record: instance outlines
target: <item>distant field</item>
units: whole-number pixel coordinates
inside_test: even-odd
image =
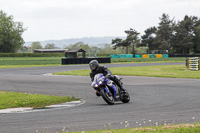
[[[61,57],[1,57],[0,60],[0,65],[61,65]],[[128,62],[184,62],[185,60],[185,58],[112,58],[111,61],[111,63]]]
[[[54,65],[61,65],[61,57],[1,57],[0,60],[0,65],[51,65],[49,64]]]

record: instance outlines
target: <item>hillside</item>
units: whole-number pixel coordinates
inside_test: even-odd
[[[70,44],[74,44],[78,42],[82,42],[86,44],[89,44],[89,46],[95,46],[100,47],[100,48],[104,46],[104,44],[111,44],[112,40],[113,39],[118,38],[116,37],[85,37],[83,38],[73,38],[69,39],[57,40],[52,40],[40,41],[40,43],[41,43],[43,47],[47,44],[49,43],[53,43],[57,46],[55,47],[63,48],[70,45]],[[24,46],[25,45],[26,46],[30,46],[32,42],[25,42]],[[119,38],[125,39],[125,37],[118,37]]]

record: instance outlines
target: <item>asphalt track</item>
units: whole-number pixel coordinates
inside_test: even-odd
[[[147,126],[178,123],[199,122],[200,116],[200,79],[186,79],[164,78],[130,76],[123,76],[124,85],[130,94],[132,100],[127,104],[117,103],[113,106],[107,105],[101,97],[96,97],[90,86],[90,78],[85,76],[44,76],[43,74],[62,71],[67,71],[81,69],[88,69],[88,65],[67,65],[65,66],[46,67],[32,68],[0,69],[0,91],[12,91],[17,92],[42,94],[64,96],[74,96],[79,98],[84,101],[84,104],[69,108],[62,108],[51,110],[40,111],[24,113],[0,114],[0,133],[41,133],[45,132],[49,133],[63,131],[76,131],[95,130],[109,128],[119,128],[132,127]],[[139,63],[133,63],[131,64],[105,64],[109,67],[132,66],[159,65],[163,65],[184,64],[182,63],[147,63],[143,64]]]

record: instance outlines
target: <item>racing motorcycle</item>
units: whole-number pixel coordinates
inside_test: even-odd
[[[94,80],[91,86],[96,90],[98,95],[103,97],[102,98],[110,105],[112,105],[117,101],[122,101],[124,103],[128,103],[130,101],[130,97],[128,92],[126,91],[127,90],[123,91],[117,86],[115,82],[109,79],[105,76],[102,75],[104,74],[96,74],[94,78]],[[119,80],[122,85],[121,79],[123,78],[118,78],[120,77],[116,75],[113,77],[117,79],[115,80]]]

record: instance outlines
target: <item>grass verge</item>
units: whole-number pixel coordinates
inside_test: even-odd
[[[0,65],[0,69],[14,68],[20,68],[33,67],[42,67],[55,66],[60,66],[60,64],[50,64],[46,65]]]
[[[109,68],[112,72],[115,75],[119,75],[136,76],[143,76],[156,77],[160,77],[177,78],[189,78],[200,79],[200,71],[193,71],[189,70],[184,66],[186,65],[161,65],[157,66],[146,66],[128,67],[123,67]],[[85,76],[89,76],[90,70],[88,69],[86,70],[78,70],[61,72],[57,73],[52,73],[55,75],[72,75],[79,76],[77,75]]]
[[[46,106],[56,104],[67,102],[78,100],[74,97],[63,96],[63,97],[58,96],[54,96],[44,95],[34,94],[20,93],[12,92],[0,91],[0,109],[12,108],[19,107],[25,107],[40,108],[44,108]]]
[[[0,65],[5,65],[3,66],[10,65],[47,65],[49,64],[54,65],[52,64],[56,65],[55,64],[59,65],[57,64],[61,65],[61,57],[1,57],[0,60]]]
[[[200,124],[181,124],[179,125],[170,125],[154,127],[148,127],[134,128],[124,129],[108,130],[91,131],[72,132],[69,133],[199,133],[200,131]],[[66,132],[61,132],[64,133],[68,133]]]
[[[0,60],[0,69],[7,68],[16,68],[33,67],[50,66],[54,66],[61,65],[61,58],[63,57],[1,57]],[[172,62],[185,62],[185,58],[111,58],[111,63],[131,63],[135,62],[140,63],[151,63],[153,62],[158,63],[163,62],[161,63]]]

